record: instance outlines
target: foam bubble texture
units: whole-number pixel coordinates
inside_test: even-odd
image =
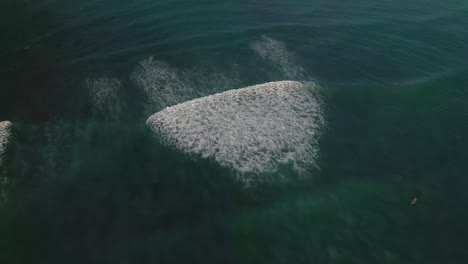
[[[251,44],[251,47],[259,56],[273,64],[279,70],[288,78],[299,79],[303,79],[305,75],[304,74],[304,69],[301,67],[296,65],[294,58],[294,54],[288,50],[283,42],[262,35],[262,39]]]
[[[7,121],[3,121],[1,122],[0,123],[0,166],[2,165],[3,161],[3,159],[2,159],[8,143],[11,136],[10,128],[11,124],[11,122]]]
[[[147,97],[145,108],[146,112],[150,114],[170,106],[196,98],[219,92],[239,86],[240,80],[238,69],[234,67],[229,72],[212,72],[203,67],[198,67],[190,69],[180,69],[172,67],[167,63],[150,57],[140,62],[130,77],[142,90]]]
[[[92,104],[95,110],[105,113],[112,117],[118,117],[120,110],[120,104],[119,93],[122,87],[121,81],[117,79],[107,78],[101,78],[92,80],[89,79],[85,81],[88,88]]]
[[[140,62],[136,70],[131,75],[131,79],[135,81],[140,87],[142,87],[145,93],[149,98],[150,102],[157,105],[161,105],[165,106],[172,105],[182,102],[182,101],[192,99],[189,92],[190,90],[176,69],[173,68],[163,61],[155,60],[151,57]]]
[[[203,157],[213,159],[223,166],[234,169],[242,174],[247,173],[268,173],[277,171],[280,164],[292,164],[295,170],[300,171],[311,165],[315,165],[315,161],[318,154],[318,138],[324,123],[324,119],[320,102],[314,95],[313,90],[298,82],[290,81],[282,81],[262,84],[224,92],[196,99],[167,108],[151,116],[147,121],[152,130],[161,138],[162,142],[178,150]]]

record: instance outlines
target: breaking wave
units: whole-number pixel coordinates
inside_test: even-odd
[[[215,160],[224,167],[228,167],[240,172],[241,180],[250,181],[248,174],[270,173],[277,171],[280,165],[288,164],[292,165],[294,170],[302,172],[310,166],[314,166],[318,153],[318,140],[325,122],[320,101],[316,96],[313,88],[295,81],[281,81],[262,84],[239,89],[231,90],[185,102],[165,109],[153,115],[146,122],[156,134],[166,144],[185,153],[198,155],[204,158],[210,158]]]

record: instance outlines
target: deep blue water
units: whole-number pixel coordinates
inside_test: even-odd
[[[50,0],[24,1],[5,0],[0,3],[0,119],[12,121],[11,138],[0,169],[0,263],[467,263],[466,238],[468,234],[468,153],[468,6],[463,0],[324,1],[320,0],[160,1],[97,0],[65,1]],[[233,176],[234,172],[209,159],[188,156],[163,144],[144,123],[149,116],[169,105],[231,89],[279,80],[294,80],[316,83],[327,125],[320,139],[318,165],[303,177],[290,169],[261,176],[270,180],[248,187]],[[90,90],[102,84],[104,88],[119,87],[116,95],[100,106]],[[154,101],[138,80],[169,91],[180,89],[180,93],[163,92]],[[142,79],[138,79],[140,67],[151,58],[156,62]]]

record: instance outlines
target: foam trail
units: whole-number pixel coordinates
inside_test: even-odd
[[[12,123],[8,121],[1,121],[0,124],[0,166],[2,165],[3,161],[3,157],[5,153],[11,134],[10,127]]]
[[[93,79],[95,80],[88,79],[84,82],[89,90],[90,99],[92,104],[95,111],[107,114],[109,116],[114,119],[118,117],[120,113],[120,102],[119,93],[122,87],[121,81],[117,79],[106,78]]]
[[[294,58],[294,54],[289,51],[288,50],[283,42],[270,38],[266,36],[262,36],[262,40],[254,42],[250,45],[251,47],[259,56],[268,61],[284,74],[285,78],[300,80],[304,79],[305,75],[304,70],[302,67],[296,65]]]
[[[147,113],[153,113],[166,107],[170,106],[210,94],[226,90],[226,87],[232,88],[237,87],[233,84],[239,84],[239,72],[234,68],[229,74],[229,78],[226,74],[217,72],[213,73],[209,73],[204,69],[199,67],[194,69],[183,70],[174,68],[164,61],[156,60],[152,56],[140,62],[130,77],[138,86],[142,88],[143,92],[147,97],[146,110]],[[203,87],[203,89],[197,89],[197,87]]]
[[[185,102],[165,109],[153,115],[147,120],[147,124],[164,143],[176,149],[186,153],[213,159],[223,166],[228,167],[240,172],[240,179],[247,181],[253,180],[247,175],[276,172],[282,164],[292,165],[294,170],[301,172],[315,163],[318,153],[318,138],[325,122],[320,101],[314,95],[314,91],[301,83],[292,81],[280,81],[262,84],[239,89],[231,90]]]
[[[143,88],[144,92],[148,97],[150,104],[153,104],[163,106],[173,105],[183,101],[191,99],[188,87],[189,87],[181,77],[177,70],[173,68],[163,61],[155,60],[151,57],[150,57],[140,62],[135,72],[131,73],[131,79],[136,82],[139,86]]]

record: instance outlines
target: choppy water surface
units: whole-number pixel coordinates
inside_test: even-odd
[[[156,1],[93,0],[77,1],[4,1],[0,6],[0,263],[468,263],[465,240],[468,235],[467,153],[468,145],[468,4],[461,0],[367,1],[276,1],[192,1],[178,0]]]

